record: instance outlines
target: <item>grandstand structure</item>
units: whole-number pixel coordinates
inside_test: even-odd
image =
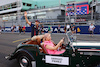
[[[91,19],[95,21],[95,24],[100,25],[100,8],[99,10],[100,6],[100,0],[92,0],[90,3],[90,7]]]
[[[90,20],[86,17],[86,15],[88,15],[89,14],[89,4],[88,4],[88,1],[81,1],[81,2],[71,1],[71,2],[67,2],[67,4],[65,8],[65,22],[67,22],[67,23],[80,23],[80,24],[83,24],[84,23],[87,24],[87,20]],[[85,17],[84,17],[85,16]]]
[[[70,2],[67,3],[65,13],[66,13],[65,18],[65,22],[71,23],[75,23],[79,25],[89,25],[90,23],[94,23],[96,25],[100,25],[100,22],[97,21],[100,21],[99,19],[100,19],[99,15],[100,16],[99,6],[100,8],[100,0],[92,0],[89,5],[88,0],[84,1],[82,1],[78,2],[74,1]]]
[[[29,20],[29,21],[33,22],[37,19],[41,22],[46,25],[50,24],[55,25],[59,25],[57,24],[63,25],[69,23],[67,20],[68,20],[69,16],[67,16],[66,9],[67,4],[68,6],[68,1],[71,1],[69,0],[41,0],[43,1],[39,0],[6,0],[8,1],[4,0],[1,0],[0,3],[0,25],[2,25],[6,27],[11,27],[13,25],[18,26],[16,25],[29,26],[26,23],[24,16],[24,12],[27,11],[28,15],[27,16]],[[100,0],[95,0],[91,1],[86,1],[88,2],[84,1],[86,2],[85,5],[89,5],[88,6],[84,8],[89,8],[85,11],[88,11],[86,12],[83,11],[83,14],[77,14],[76,17],[73,15],[75,13],[70,12],[70,19],[71,17],[70,21],[73,21],[73,20],[73,19],[74,16],[74,20],[75,19],[74,22],[75,23],[78,25],[86,25],[90,23],[91,21],[91,20],[95,22],[96,24],[100,24],[99,20],[100,16],[99,18],[100,14],[99,16],[100,13],[99,6],[100,8],[99,4]],[[81,6],[79,5],[83,5],[84,2],[82,0],[82,2],[79,0],[75,0],[77,1],[73,3],[75,4]],[[95,8],[95,11],[91,12],[91,11],[93,7],[93,11]],[[80,7],[76,10],[81,10]],[[74,6],[72,5],[71,3],[70,6]],[[76,12],[75,9],[74,12]],[[93,19],[90,18],[94,17],[93,18]],[[81,2],[76,2],[79,1]],[[81,9],[83,10],[85,9]],[[72,13],[72,17],[71,15]],[[92,15],[94,16],[91,16]]]

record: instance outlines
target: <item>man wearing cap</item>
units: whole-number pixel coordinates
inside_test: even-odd
[[[35,24],[31,24],[33,23],[28,21],[30,20],[27,19],[27,13],[26,10],[24,14],[26,22],[31,26],[31,37],[35,36],[34,35],[38,35],[38,31],[39,25],[40,24],[38,20],[35,21]],[[35,34],[35,33],[36,33],[37,34]]]

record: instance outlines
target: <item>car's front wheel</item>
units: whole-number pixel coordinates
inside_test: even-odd
[[[96,66],[93,67],[100,67],[100,61],[97,65],[96,63]]]
[[[28,54],[21,54],[17,57],[18,63],[19,63],[21,67],[32,67],[32,63],[31,62],[32,60]]]

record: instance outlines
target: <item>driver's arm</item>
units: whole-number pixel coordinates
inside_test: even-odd
[[[46,45],[46,49],[55,50],[59,49],[57,48],[61,46],[64,40],[62,38],[59,43],[55,46],[53,47],[49,45]]]
[[[30,39],[33,41],[37,41],[35,40],[41,39],[37,36],[34,36]]]
[[[31,26],[31,22],[29,22],[29,20],[27,18],[27,13],[26,10],[24,14],[26,22]]]

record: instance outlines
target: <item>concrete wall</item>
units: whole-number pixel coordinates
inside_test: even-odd
[[[11,3],[18,1],[16,0],[0,0],[0,6]]]
[[[3,21],[0,17],[0,26],[3,26]]]
[[[55,19],[56,19],[58,15],[61,15],[61,10],[51,11],[53,10],[49,11],[46,13],[46,18]]]
[[[76,32],[80,34],[90,34],[89,30],[88,32],[89,26],[76,26]],[[95,26],[96,28],[94,30],[94,34],[100,34],[100,26]],[[58,26],[52,26],[52,30],[51,28],[52,33],[57,33],[58,29]],[[43,30],[46,34],[48,31],[48,26],[44,26]],[[61,26],[60,28],[60,32],[63,33],[64,33],[64,26]],[[26,27],[26,32],[31,32],[31,28],[30,27]],[[10,28],[10,27],[6,27],[7,30],[6,31],[12,32],[10,30]],[[9,30],[8,30],[8,29],[9,29]]]
[[[99,13],[100,13],[100,6],[96,6],[96,12]]]

